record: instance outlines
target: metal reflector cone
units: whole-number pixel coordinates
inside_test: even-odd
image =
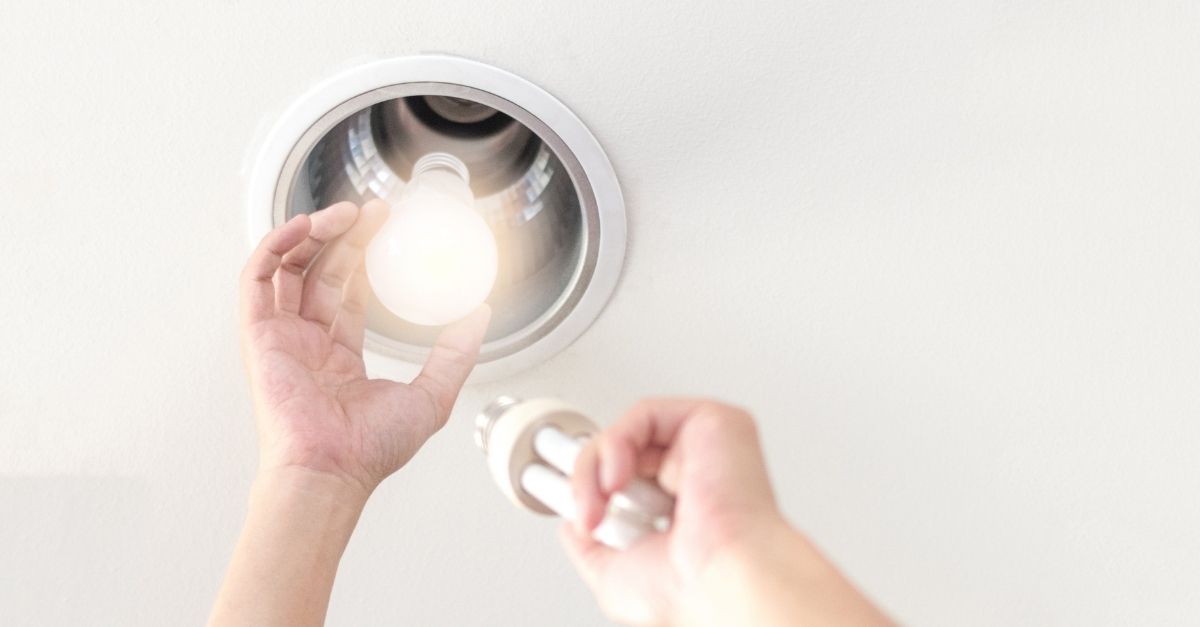
[[[579,197],[566,168],[547,144],[528,127],[503,112],[468,99],[422,95],[387,100],[354,113],[327,132],[314,147],[304,165],[311,202],[299,203],[320,208],[346,199],[359,204],[375,198],[394,202],[410,177],[415,160],[431,152],[448,152],[467,164],[476,208],[497,236],[499,266],[496,284],[488,300],[494,311],[488,340],[518,334],[554,306],[570,283],[579,260],[583,228]],[[368,327],[376,333],[408,345],[427,346],[432,344],[438,330],[415,325],[397,318],[375,301],[368,310]]]

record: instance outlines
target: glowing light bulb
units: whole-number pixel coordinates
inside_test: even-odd
[[[399,318],[421,325],[442,325],[464,317],[482,304],[492,289],[497,274],[497,249],[493,232],[475,209],[466,166],[454,156],[444,153],[429,153],[415,163],[411,179],[392,208],[390,216],[367,247],[365,261],[368,279],[379,301]]]

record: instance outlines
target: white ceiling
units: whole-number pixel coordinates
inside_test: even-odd
[[[626,270],[612,303],[588,333],[551,363],[517,378],[467,391],[450,426],[375,496],[347,553],[331,607],[330,625],[604,624],[556,547],[551,524],[512,509],[494,488],[469,437],[472,412],[494,394],[558,395],[607,418],[643,394],[705,394],[745,404],[760,417],[780,498],[792,518],[897,618],[922,625],[1194,624],[1200,550],[1200,279],[1200,4],[1193,2],[914,2],[781,2],[752,10],[729,3],[554,2],[273,2],[234,7],[214,3],[6,2],[0,10],[0,184],[6,194],[0,241],[3,323],[0,327],[0,623],[160,625],[203,621],[237,531],[254,459],[254,435],[235,342],[235,278],[246,251],[239,168],[257,126],[308,86],[357,58],[443,51],[487,61],[537,81],[577,111],[608,150],[627,193],[631,237]]]

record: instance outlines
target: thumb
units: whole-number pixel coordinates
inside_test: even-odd
[[[607,563],[612,557],[614,550],[597,542],[588,535],[579,533],[569,522],[563,522],[559,528],[559,539],[571,562],[586,584],[593,590],[597,589],[598,580]]]
[[[446,327],[439,336],[420,374],[412,381],[411,385],[427,393],[432,401],[436,412],[435,429],[440,429],[447,420],[463,384],[476,363],[483,338],[489,325],[491,314],[490,307],[485,304],[465,318]]]

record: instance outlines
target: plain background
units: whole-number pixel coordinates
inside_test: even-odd
[[[254,431],[235,336],[235,279],[247,252],[240,168],[257,127],[316,81],[363,57],[446,51],[497,64],[545,86],[587,121],[614,161],[628,201],[630,238],[626,269],[612,302],[587,334],[551,362],[514,378],[465,391],[449,427],[374,495],[345,558],[331,604],[330,625],[604,625],[558,548],[552,523],[517,511],[500,497],[470,439],[471,417],[497,393],[560,396],[607,420],[643,394],[706,394],[744,404],[758,414],[781,501],[789,515],[895,617],[921,625],[1195,624],[1200,612],[1200,181],[1200,2],[1173,2],[781,2],[776,4],[631,2],[270,2],[4,2],[0,7],[0,312],[0,624],[157,626],[203,622],[239,529],[255,461]]]

